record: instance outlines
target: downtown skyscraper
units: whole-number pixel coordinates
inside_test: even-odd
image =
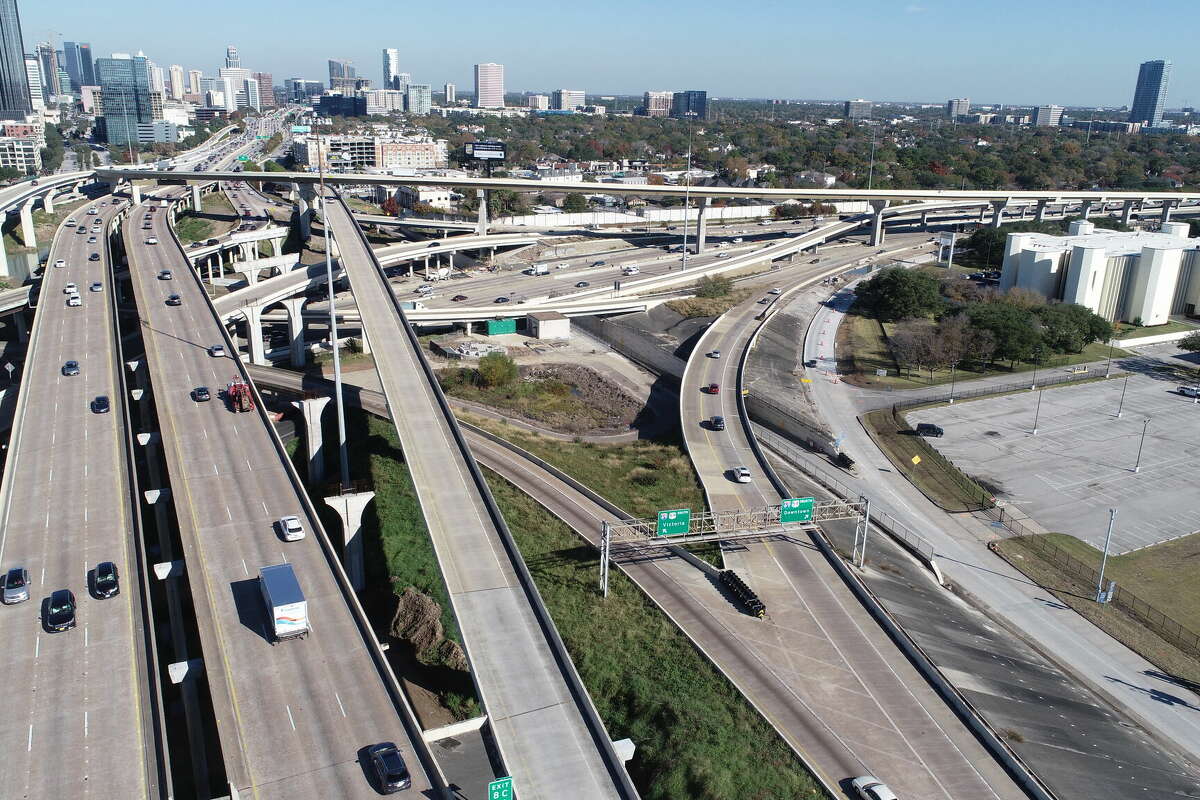
[[[33,111],[27,77],[21,29],[16,0],[0,0],[0,118],[9,119],[22,119]]]
[[[496,63],[482,63],[474,65],[475,107],[480,108],[504,108],[504,66]]]
[[[1160,127],[1162,123],[1168,85],[1172,66],[1171,62],[1163,60],[1143,62],[1140,66],[1134,96],[1128,121],[1151,127]]]

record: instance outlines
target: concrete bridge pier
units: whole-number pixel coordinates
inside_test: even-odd
[[[304,338],[305,326],[302,311],[307,298],[301,295],[296,297],[286,299],[281,302],[287,311],[290,352],[290,362],[292,366],[302,367],[305,362]]]
[[[1133,214],[1137,201],[1133,199],[1128,199],[1124,201],[1121,217],[1121,223],[1126,226],[1132,225]]]
[[[20,210],[20,219],[22,230],[22,236],[25,246],[36,250],[37,246],[35,228],[32,217],[32,211],[35,198],[30,198],[23,203]]]
[[[883,212],[889,206],[889,201],[885,200],[871,200],[870,204],[873,210],[873,216],[871,224],[871,231],[869,245],[873,247],[882,246],[885,236],[883,221]]]
[[[130,184],[132,199],[132,203],[135,205],[141,204],[142,200],[141,187],[131,182]]]
[[[1084,220],[1089,220],[1093,207],[1091,200],[1081,202],[1081,215]],[[1064,216],[1065,214],[1065,206],[1064,208]]]
[[[263,340],[262,316],[263,308],[256,306],[247,306],[242,313],[246,323],[246,335],[251,363],[258,365],[267,365]]]
[[[706,212],[709,205],[709,197],[703,197],[699,199],[697,210],[696,249],[696,254],[700,254],[705,249],[706,231]]]
[[[199,184],[192,183],[190,187],[191,207],[194,212],[199,213],[202,209],[202,204],[201,193]]]
[[[7,259],[7,255],[3,246],[0,246],[0,277],[9,277],[10,275],[9,267]],[[1,217],[0,221],[2,221]]]
[[[361,533],[363,512],[366,506],[374,497],[374,491],[347,493],[325,498],[325,502],[337,512],[343,523],[344,542],[343,563],[352,587],[357,591],[361,591],[365,584],[362,537]]]
[[[1008,200],[1001,200],[999,201],[992,201],[992,206],[993,212],[991,224],[991,228],[999,228],[1003,225],[1004,212],[1008,204]]]
[[[1035,219],[1035,221],[1041,223],[1046,221],[1047,211],[1050,200],[1042,199],[1037,201]]]
[[[43,202],[43,209],[48,214],[54,214],[54,191],[52,188],[42,196]]]
[[[480,236],[487,236],[488,222],[488,204],[489,192],[483,188],[479,193],[480,200],[478,210],[476,230],[476,234]]]
[[[1160,223],[1164,224],[1170,222],[1170,219],[1172,210],[1177,203],[1175,200],[1164,200],[1162,204],[1162,208],[1160,216]]]
[[[321,419],[325,406],[331,401],[332,397],[315,397],[291,403],[302,413],[305,427],[305,442],[307,461],[307,478],[310,485],[315,486],[323,482],[325,473],[325,459],[323,445],[323,431]]]

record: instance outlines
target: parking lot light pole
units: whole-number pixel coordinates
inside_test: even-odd
[[[1143,430],[1139,444],[1137,459],[1133,470],[1136,475],[1140,470],[1140,460],[1143,449],[1146,433],[1150,419],[1148,418],[1144,420]]]
[[[1130,375],[1127,372],[1124,382],[1116,418],[1120,419],[1122,417],[1123,409],[1123,403],[1125,396]]]
[[[1038,423],[1040,416],[1040,408],[1044,391],[1038,393],[1038,399],[1035,414],[1035,418],[1032,433],[1032,435],[1036,436],[1038,432]]]
[[[953,404],[954,402],[955,377],[957,364],[959,362],[955,361],[951,365],[952,372],[951,379],[950,396],[947,404]]]
[[[1105,594],[1103,589],[1104,585],[1104,576],[1109,548],[1117,510],[1110,507],[1109,512],[1110,516],[1099,573],[1095,599],[1096,603],[1103,603]]]
[[[1108,355],[1106,368],[1105,379],[1109,378],[1111,374],[1112,362],[1112,356],[1114,345],[1114,340],[1110,338]]]

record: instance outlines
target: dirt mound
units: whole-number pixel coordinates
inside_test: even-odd
[[[577,417],[568,413],[556,413],[550,408],[537,409],[535,418],[548,423],[554,428],[568,432],[626,431],[633,423],[643,406],[613,381],[595,370],[582,366],[566,364],[546,364],[522,367],[519,374],[523,381],[554,381],[565,385],[573,397],[586,407],[588,414]]]
[[[410,643],[422,662],[442,664],[453,669],[466,671],[468,664],[462,648],[455,642],[446,639],[441,619],[441,608],[435,600],[409,586],[399,597],[391,628],[391,635]]]

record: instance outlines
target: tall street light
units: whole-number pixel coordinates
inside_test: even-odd
[[[344,492],[350,489],[351,484],[350,479],[341,369],[336,315],[335,292],[332,268],[332,251],[334,240],[327,212],[323,206],[327,202],[324,177],[324,163],[329,154],[326,140],[326,147],[322,150],[320,138],[318,138],[318,155],[320,196],[323,212],[323,226],[325,235],[326,269],[328,292],[330,336],[332,357],[334,368],[335,400],[339,439],[340,473],[340,489]]]
[[[1117,513],[1117,509],[1110,507],[1109,512],[1110,516],[1099,573],[1095,599],[1096,603],[1101,603],[1105,602],[1105,594],[1103,590],[1104,582],[1104,576],[1111,538]]]
[[[1118,410],[1115,417],[1119,419],[1122,417],[1123,409],[1123,403],[1125,396],[1130,375],[1131,374],[1127,373],[1124,380]]]
[[[1044,391],[1038,393],[1038,399],[1035,414],[1035,418],[1033,426],[1032,435],[1036,436],[1038,432],[1038,423],[1040,415],[1040,408]]]

